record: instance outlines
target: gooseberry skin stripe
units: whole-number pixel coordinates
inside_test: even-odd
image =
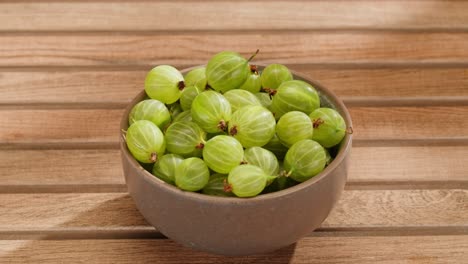
[[[209,168],[218,173],[224,174],[228,174],[231,170],[242,162],[244,155],[244,151],[240,142],[238,142],[235,138],[228,136],[222,135],[218,135],[207,141],[203,149],[203,157],[205,162]]]
[[[252,93],[256,93],[260,92],[262,86],[261,81],[261,76],[257,73],[251,73],[247,78],[243,84],[239,87],[239,89],[248,91]]]
[[[286,154],[284,161],[284,168],[288,173],[290,177],[297,181],[302,182],[311,178],[321,172],[325,168],[326,158],[326,154],[324,148],[320,144],[315,141],[309,139],[305,139],[296,143],[290,148]]]
[[[296,111],[290,111],[283,115],[279,120],[276,125],[275,131],[281,143],[288,147],[301,140],[306,139],[312,139],[313,133],[313,126],[311,121],[308,115],[302,112]]]
[[[197,191],[203,189],[209,180],[209,172],[208,168],[204,162],[200,158],[192,157],[182,161],[176,169],[175,174],[175,182],[176,186],[183,190],[188,191]]]
[[[300,111],[309,114],[316,109],[320,107],[320,100],[319,96],[317,92],[312,86],[307,83],[303,81],[297,80],[283,82],[276,91],[276,93],[272,99],[271,109],[275,114],[275,118],[278,119],[284,114],[290,111]]]
[[[152,157],[155,153],[157,157],[158,156],[163,155],[165,151],[165,143],[164,136],[160,129],[156,125],[150,121],[144,120],[140,120],[135,122],[128,128],[126,136],[126,142],[129,149],[133,156],[139,161],[143,163],[153,163]]]
[[[206,68],[204,67],[197,67],[186,74],[184,78],[185,80],[185,84],[187,87],[192,86],[197,86],[199,89],[204,90],[207,84],[206,75]]]
[[[250,68],[246,59],[244,59],[240,54],[233,52],[225,51],[217,54],[212,57],[209,61],[206,67],[206,72],[207,82],[211,87],[217,91],[221,92],[225,92],[239,87],[244,83],[248,76],[250,72]]]
[[[184,160],[182,156],[174,154],[166,154],[161,157],[158,160],[154,165],[152,170],[152,174],[158,178],[170,184],[175,185],[175,171],[182,161]]]
[[[190,110],[191,108],[192,103],[196,96],[202,92],[201,89],[196,86],[187,86],[182,92],[179,100],[181,108],[185,111]]]
[[[268,143],[274,135],[275,131],[275,120],[271,112],[262,106],[245,106],[236,111],[231,118],[228,129],[232,136],[241,142],[242,146],[246,148],[256,146],[262,146]]]
[[[193,121],[192,117],[191,110],[186,110],[188,111],[185,111],[176,116],[176,117],[173,121],[173,123],[178,122],[191,122]]]
[[[271,103],[272,101],[268,93],[263,93],[259,92],[261,93],[256,93],[254,94],[257,98],[261,104],[263,106],[268,109],[270,109]]]
[[[186,157],[200,157],[202,153],[201,154],[201,150],[196,146],[205,143],[206,138],[206,134],[196,123],[192,122],[181,122],[183,121],[174,123],[167,128],[165,136],[166,147],[169,152],[180,155]]]
[[[231,106],[232,112],[233,113],[237,111],[241,107],[250,105],[253,106],[261,106],[260,102],[255,95],[248,91],[236,89],[232,90],[230,90],[223,94],[223,95],[229,102]]]
[[[204,130],[208,133],[222,132],[218,126],[221,121],[228,122],[231,118],[231,107],[229,103],[226,98],[222,95],[214,91],[206,91],[199,94],[194,100],[192,104],[191,111],[193,120]]]
[[[145,90],[147,94],[150,98],[158,100],[166,104],[171,104],[175,102],[179,99],[181,92],[179,89],[179,83],[184,81],[183,75],[175,68],[171,66],[167,65],[161,65],[152,69],[147,75],[145,81]]]
[[[283,82],[293,80],[293,77],[291,73],[287,67],[283,65],[279,64],[270,64],[264,69],[262,73],[261,78],[262,87],[267,88],[273,89],[277,89]]]
[[[278,175],[279,171],[279,163],[277,157],[270,151],[260,147],[252,147],[244,150],[244,160],[249,164],[257,166],[264,170],[265,174],[274,176]]]
[[[152,99],[148,99],[140,102],[135,105],[131,110],[129,114],[129,125],[133,124],[135,121],[142,120],[147,120],[152,122],[156,125],[161,129],[171,122],[171,116],[169,111],[165,105],[161,102],[157,100]]]
[[[328,148],[336,145],[340,143],[344,137],[346,133],[346,124],[344,120],[341,116],[336,110],[329,108],[318,108],[312,112],[309,116],[312,123],[319,118],[323,121],[317,128],[314,128],[314,134],[312,138],[318,142],[323,146]]]
[[[263,191],[266,186],[267,180],[267,176],[264,171],[260,168],[256,166],[252,165],[239,165],[230,172],[228,176],[228,182],[234,194],[239,197],[252,197],[257,195]]]

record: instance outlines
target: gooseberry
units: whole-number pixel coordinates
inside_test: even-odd
[[[255,95],[254,95],[250,92],[245,90],[235,89],[234,90],[230,90],[223,94],[225,98],[229,101],[230,105],[231,105],[232,113],[236,112],[238,109],[244,106],[253,105],[261,106],[261,104]]]
[[[287,152],[284,161],[284,167],[286,175],[299,182],[303,182],[307,180],[320,173],[324,169],[326,162],[326,154],[324,148],[320,144],[313,140],[309,139],[305,139],[295,143]]]
[[[228,128],[229,134],[235,138],[246,148],[256,146],[263,146],[269,142],[275,133],[275,119],[270,111],[261,106],[244,106],[236,111],[232,116]]]
[[[147,75],[145,81],[145,89],[146,93],[150,98],[158,100],[166,104],[171,104],[175,102],[179,99],[181,92],[185,86],[184,81],[183,75],[175,68],[171,66],[167,65],[161,65],[152,69]]]
[[[227,123],[231,117],[231,107],[229,103],[225,97],[219,93],[212,91],[206,91],[201,93],[193,100],[191,110],[193,120],[204,130],[209,133],[215,133],[224,131],[227,127]]]
[[[129,125],[133,124],[135,121],[142,120],[148,120],[152,122],[156,125],[162,130],[166,125],[170,123],[171,119],[170,113],[166,106],[161,102],[157,100],[152,99],[148,99],[140,102],[135,105],[132,109],[129,115]]]
[[[346,133],[346,124],[343,118],[336,110],[329,108],[319,108],[311,112],[309,116],[314,128],[314,134],[312,139],[318,142],[323,146],[327,148],[334,146],[341,142],[344,137]]]
[[[207,141],[203,149],[203,157],[205,162],[210,169],[218,173],[224,174],[228,174],[232,169],[241,163],[243,159],[244,153],[241,143],[234,138],[229,136],[219,135],[214,137]]]
[[[190,121],[186,122],[181,121],[171,124],[167,129],[165,135],[166,144],[167,150],[171,153],[178,154],[185,157],[200,157],[205,143],[206,137],[206,133],[195,123]]]
[[[301,140],[306,139],[312,139],[313,131],[312,121],[311,123],[309,116],[302,112],[296,111],[291,111],[283,115],[279,120],[276,125],[276,134],[281,142],[288,147]]]
[[[153,163],[157,161],[159,156],[163,155],[165,151],[165,143],[164,136],[160,129],[153,122],[146,120],[140,120],[133,123],[128,129],[125,136],[126,142],[129,150],[135,159],[143,163]]]
[[[174,154],[166,154],[161,157],[158,160],[154,165],[152,169],[152,174],[159,178],[167,183],[174,185],[175,183],[175,171],[176,169],[184,159],[182,158],[184,157]]]
[[[203,160],[195,157],[191,157],[182,161],[176,169],[175,172],[175,182],[176,186],[183,190],[188,191],[197,191],[203,189],[208,182],[210,176],[208,168]]]
[[[293,80],[293,77],[291,73],[287,67],[283,65],[279,64],[269,64],[263,71],[261,77],[261,83],[264,88],[275,89],[276,89],[284,82],[288,81]]]
[[[275,118],[278,119],[283,115],[288,112],[293,111],[300,111],[309,114],[316,109],[320,107],[320,101],[319,96],[316,90],[309,84],[303,81],[297,80],[293,80],[282,83],[274,95],[272,99],[272,103],[270,108],[273,113],[275,113]]]

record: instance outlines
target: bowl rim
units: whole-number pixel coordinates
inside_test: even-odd
[[[142,167],[131,154],[128,149],[124,138],[122,132],[128,128],[128,116],[134,105],[142,100],[146,94],[144,90],[138,93],[126,107],[121,120],[120,127],[120,147],[121,155],[123,155],[130,161],[130,165],[142,172],[129,177],[143,177],[147,182],[174,194],[187,199],[195,200],[200,202],[222,204],[248,204],[264,202],[269,200],[287,197],[297,192],[311,187],[324,179],[343,162],[350,151],[352,143],[352,133],[346,133],[335,159],[321,172],[310,179],[288,188],[278,191],[247,198],[233,197],[227,197],[213,196],[195,192],[184,191],[172,185],[165,182],[153,175]],[[295,79],[303,80],[310,84],[322,94],[326,96],[336,109],[344,118],[347,128],[352,128],[352,122],[351,117],[347,108],[341,99],[333,92],[318,82],[303,74],[290,70]],[[204,64],[191,67],[179,71],[184,74],[194,69],[205,66]],[[256,65],[261,69],[267,66],[260,63]]]

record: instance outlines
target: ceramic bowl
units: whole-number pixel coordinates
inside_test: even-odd
[[[181,190],[156,178],[142,167],[130,154],[123,139],[121,139],[120,146],[125,178],[129,192],[139,210],[146,220],[165,236],[181,244],[195,249],[223,255],[245,255],[268,252],[290,245],[309,234],[325,220],[342,193],[347,178],[348,164],[352,141],[352,134],[347,134],[340,145],[334,160],[323,172],[309,180],[284,190],[249,198],[231,198],[210,196]],[[330,90],[306,76],[293,72],[294,78],[305,81],[313,85],[320,94],[322,105],[334,108],[343,116],[348,127],[352,126],[349,113],[342,101]],[[126,130],[128,126],[128,114],[134,105],[145,98],[145,92],[143,91],[128,105],[121,121],[121,129]]]

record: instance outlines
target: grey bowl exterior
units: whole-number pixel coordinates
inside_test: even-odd
[[[347,134],[341,144],[337,155],[332,163],[320,174],[305,182],[284,190],[247,199],[237,198],[214,197],[197,193],[185,192],[156,178],[146,171],[130,154],[122,137],[120,146],[125,178],[129,192],[133,199],[138,209],[147,221],[166,236],[181,244],[195,249],[223,255],[247,255],[272,251],[289,245],[308,235],[324,221],[343,191],[347,178],[348,162],[352,141],[352,134]],[[348,127],[352,126],[350,116],[345,106],[332,92],[316,82],[300,74],[293,72],[295,79],[301,79],[313,84],[324,100],[335,108],[344,117]],[[145,98],[144,90],[128,105],[121,122],[121,129],[127,130],[128,126],[128,113],[135,104]]]

